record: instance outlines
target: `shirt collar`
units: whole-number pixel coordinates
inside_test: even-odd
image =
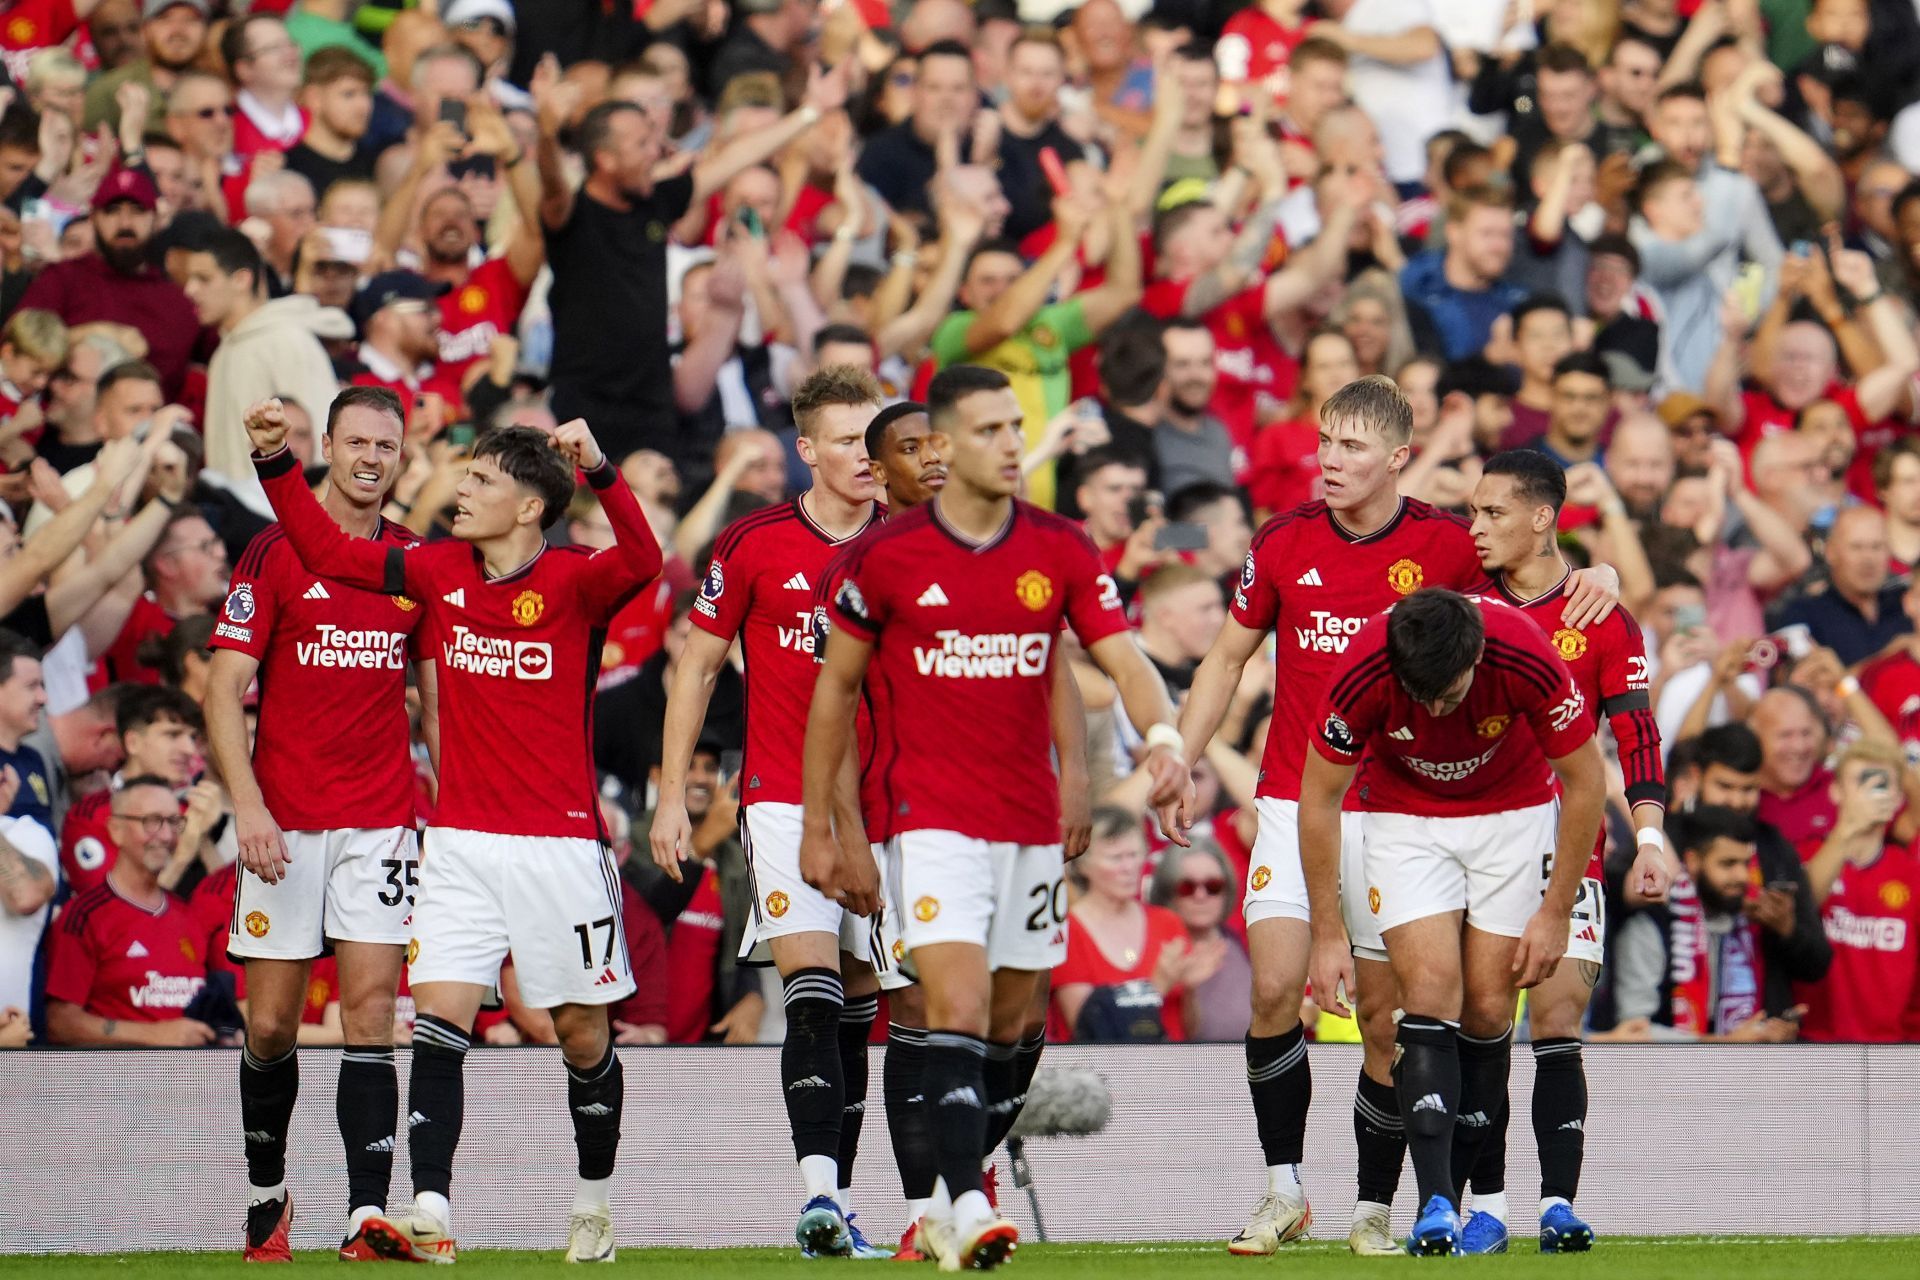
[[[304,130],[299,108],[290,103],[275,113],[248,90],[242,88],[236,95],[236,104],[263,136],[276,142],[290,143],[298,140]]]

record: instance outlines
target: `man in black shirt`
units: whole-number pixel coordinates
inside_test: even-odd
[[[718,101],[728,82],[738,75],[766,71],[783,80],[796,63],[795,55],[814,37],[819,0],[734,0],[735,21],[710,64],[707,83],[711,100]]]
[[[969,127],[980,104],[970,49],[956,41],[942,40],[927,47],[921,54],[908,119],[873,136],[864,147],[856,168],[860,178],[875,188],[894,210],[933,213],[926,188],[938,170],[935,148],[943,133],[951,131],[966,146]]]
[[[667,329],[667,244],[669,229],[695,203],[705,200],[741,171],[759,163],[846,101],[846,68],[811,73],[803,105],[773,126],[736,139],[686,173],[659,176],[665,137],[657,123],[632,102],[612,101],[597,105],[580,124],[578,145],[587,162],[587,178],[577,191],[566,182],[557,135],[579,101],[581,87],[560,79],[557,65],[548,61],[533,79],[540,124],[541,217],[554,278],[550,299],[555,351],[551,374],[555,414],[589,419],[610,458],[616,461],[644,446],[679,459]]]
[[[318,49],[307,62],[300,99],[310,124],[298,142],[285,153],[286,167],[308,178],[316,193],[323,195],[332,183],[341,179],[372,180],[374,173],[373,157],[359,146],[368,128],[373,106],[374,73],[371,65],[351,50],[340,46]]]
[[[1007,61],[1007,99],[1000,108],[999,179],[1012,208],[1003,233],[1017,242],[1048,223],[1055,194],[1040,162],[1041,151],[1051,147],[1064,167],[1084,164],[1084,151],[1060,126],[1058,95],[1066,76],[1064,53],[1057,37],[1045,28],[1025,32],[1012,44]]]

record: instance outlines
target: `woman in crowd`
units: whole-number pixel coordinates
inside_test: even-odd
[[[1188,1041],[1239,1042],[1247,1032],[1250,1020],[1252,969],[1245,949],[1223,926],[1229,910],[1236,908],[1239,882],[1223,853],[1210,842],[1197,840],[1190,849],[1167,849],[1153,877],[1149,892],[1150,910],[1165,908],[1177,916],[1186,929],[1189,951],[1198,956],[1218,955],[1216,971],[1190,988],[1182,1012]]]

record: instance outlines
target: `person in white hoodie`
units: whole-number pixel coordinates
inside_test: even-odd
[[[265,270],[259,251],[245,234],[223,229],[188,259],[186,289],[202,324],[217,328],[221,340],[210,362],[204,426],[207,471],[216,472],[229,490],[254,510],[272,517],[249,460],[250,446],[242,423],[246,407],[270,397],[290,398],[306,406],[330,405],[340,386],[321,339],[352,337],[352,321],[338,308],[322,307],[311,295],[295,294],[269,300],[264,286]]]

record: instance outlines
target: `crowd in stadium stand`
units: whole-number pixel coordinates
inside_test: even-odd
[[[805,488],[789,395],[824,364],[869,368],[897,403],[962,361],[1005,371],[1025,411],[1027,498],[1082,521],[1176,699],[1215,639],[1259,523],[1320,496],[1317,408],[1361,374],[1393,377],[1415,408],[1404,495],[1463,511],[1487,456],[1536,449],[1566,469],[1560,545],[1576,564],[1610,564],[1639,624],[1668,781],[1668,842],[1687,891],[1645,908],[1619,891],[1636,842],[1618,770],[1609,807],[1608,962],[1589,1029],[1594,1040],[1920,1041],[1920,23],[1913,0],[975,0],[0,0],[0,956],[0,1046],[72,1043],[86,1014],[127,1045],[237,1044],[245,982],[223,953],[237,872],[232,803],[203,741],[208,646],[235,565],[271,519],[241,422],[249,404],[278,396],[303,461],[318,467],[329,402],[344,385],[390,387],[407,407],[406,465],[386,514],[424,539],[440,538],[475,430],[587,418],[662,540],[667,571],[616,619],[603,649],[593,735],[605,824],[622,862],[636,995],[613,1014],[619,1043],[778,1042],[782,1005],[764,972],[733,961],[753,899],[737,829],[743,681],[731,665],[718,679],[685,797],[705,875],[669,882],[646,855],[666,696],[713,540],[732,521]],[[1128,779],[1142,745],[1093,666],[1075,663],[1088,717],[1094,844],[1073,870],[1070,958],[1055,977],[1054,1038],[1240,1040],[1252,981],[1240,908],[1276,661],[1253,661],[1220,737],[1194,768],[1203,814],[1191,851],[1168,847]],[[552,1043],[552,1019],[519,1003],[510,967],[478,1039]],[[302,1043],[341,1043],[338,985],[325,958],[314,967]],[[1158,1020],[1082,1018],[1096,988],[1156,991]],[[613,530],[586,488],[551,539],[602,547]],[[417,811],[432,815],[435,781],[421,740]],[[1319,1013],[1317,1039],[1357,1040],[1354,1024]]]

